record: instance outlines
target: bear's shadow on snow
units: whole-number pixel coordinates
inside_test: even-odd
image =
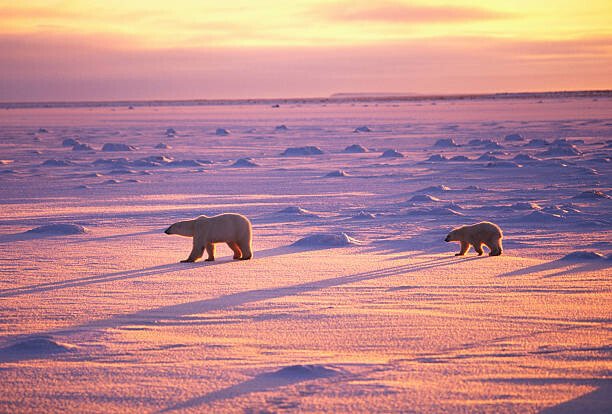
[[[445,237],[452,228],[444,229],[431,229],[414,235],[407,238],[380,240],[371,243],[369,251],[381,254],[397,254],[405,252],[411,253],[403,256],[393,257],[393,261],[418,256],[424,253],[429,254],[447,254],[452,257],[460,250],[459,243],[455,242],[444,242]],[[488,257],[488,246],[482,246],[485,253],[483,256],[478,256],[472,248],[461,258],[465,259],[470,258],[483,258]]]
[[[455,262],[455,256],[451,257],[436,258],[416,264],[406,264],[373,271],[363,272],[295,285],[238,292],[214,298],[166,306],[111,318],[103,320],[93,321],[80,327],[111,328],[127,325],[133,320],[146,324],[148,320],[152,323],[160,319],[170,320],[179,319],[187,315],[205,313],[218,310],[237,308],[242,305],[249,303],[297,295],[343,285],[421,271],[427,269],[451,265]]]
[[[267,372],[257,375],[251,379],[207,394],[202,396],[193,398],[189,400],[161,410],[157,413],[163,413],[197,408],[202,405],[222,400],[229,399],[252,393],[270,391],[280,387],[286,386],[306,381],[310,381],[322,378],[329,378],[342,374],[340,371],[320,365],[295,365],[283,368],[273,372]]]
[[[102,283],[154,276],[191,269],[195,267],[208,267],[226,264],[236,261],[230,258],[217,259],[213,262],[200,261],[192,263],[180,263],[177,257],[177,262],[145,268],[103,274],[74,279],[30,285],[0,290],[0,298],[5,297],[13,297],[22,295],[46,292],[75,287],[81,287],[95,284]],[[255,252],[255,259],[276,256],[290,253],[291,250],[283,247],[279,247]]]
[[[237,292],[219,297],[171,305],[115,316],[105,319],[94,320],[83,324],[38,334],[59,335],[67,335],[94,330],[118,328],[135,324],[144,325],[155,325],[161,320],[168,321],[179,320],[185,316],[210,312],[220,310],[228,310],[235,309],[245,304],[285,297],[293,296],[343,285],[401,275],[429,269],[453,265],[457,259],[453,257],[434,258],[417,264],[408,264],[371,271],[358,273],[294,285],[280,287]],[[111,280],[117,280],[154,275],[181,270],[185,268],[185,263],[174,263],[149,268],[69,281],[71,286],[79,286]],[[33,292],[57,289],[69,286],[55,286],[51,283],[50,286],[28,287]],[[24,293],[30,293],[27,286],[24,292],[3,292],[0,296],[14,296]],[[269,255],[285,251],[285,248],[270,249]]]
[[[498,382],[547,387],[556,384],[573,384],[582,386],[587,385],[596,387],[594,390],[581,395],[575,398],[541,410],[539,414],[571,414],[581,412],[586,412],[594,414],[606,414],[612,412],[612,400],[610,396],[612,392],[612,380],[608,379],[592,378],[521,378],[519,379],[510,378],[506,379],[490,379],[484,381],[493,382]]]
[[[69,242],[70,244],[79,243],[97,242],[104,241],[109,241],[124,238],[135,237],[149,235],[153,235],[157,234],[162,235],[165,228],[160,228],[156,229],[137,232],[129,233],[125,233],[113,235],[96,237],[90,238],[85,238]]]
[[[512,277],[517,277],[546,272],[539,278],[544,279],[587,272],[596,272],[608,268],[612,266],[612,261],[608,260],[588,261],[567,261],[559,259],[548,262],[501,274],[495,277],[499,278]]]

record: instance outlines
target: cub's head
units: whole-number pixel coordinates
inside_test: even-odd
[[[171,235],[175,234],[187,237],[194,237],[194,220],[187,220],[185,221],[180,221],[173,224],[165,230],[165,233]]]
[[[450,233],[449,232],[445,239],[445,242],[457,241],[461,241],[461,230],[460,228],[452,230]]]

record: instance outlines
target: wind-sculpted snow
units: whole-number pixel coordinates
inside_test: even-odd
[[[610,412],[610,288],[612,213],[612,100],[602,95],[531,97],[525,98],[405,100],[384,99],[304,100],[146,104],[138,102],[61,107],[10,107],[0,113],[0,412],[205,412],[218,413],[309,412],[445,412]],[[216,242],[214,262],[181,263],[193,248],[193,239],[163,234],[171,223],[230,212],[246,215],[253,225],[253,259],[234,260],[236,246]],[[478,255],[473,249],[458,257],[459,243],[444,240],[454,228],[490,220],[503,230],[501,256]],[[108,143],[126,144],[131,151],[107,152],[101,150]],[[80,143],[94,150],[71,150]]]
[[[354,245],[359,245],[363,242],[349,236],[345,232],[339,233],[328,233],[314,234],[300,239],[291,245],[295,247],[313,248],[344,247]]]
[[[25,233],[32,234],[37,234],[60,235],[67,235],[82,234],[86,233],[86,229],[82,226],[77,224],[47,224],[30,229]]]

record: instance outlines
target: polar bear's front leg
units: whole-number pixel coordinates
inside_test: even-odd
[[[465,241],[461,241],[461,248],[459,253],[455,254],[455,256],[463,256],[468,251],[469,247],[469,243]]]
[[[202,257],[203,255],[204,246],[197,242],[195,238],[194,237],[193,247],[191,252],[188,258],[184,260],[180,261],[183,263],[190,262],[194,262],[198,259]]]

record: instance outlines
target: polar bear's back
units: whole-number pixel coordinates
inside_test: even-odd
[[[503,234],[501,228],[497,225],[490,222],[485,221],[468,226],[465,226],[466,230],[468,230],[470,234],[476,234],[484,236],[495,237],[503,238]]]
[[[234,241],[246,239],[250,240],[252,231],[250,221],[243,215],[235,213],[225,213],[210,217],[201,216],[196,219],[196,228],[206,235],[209,240],[213,242]]]

